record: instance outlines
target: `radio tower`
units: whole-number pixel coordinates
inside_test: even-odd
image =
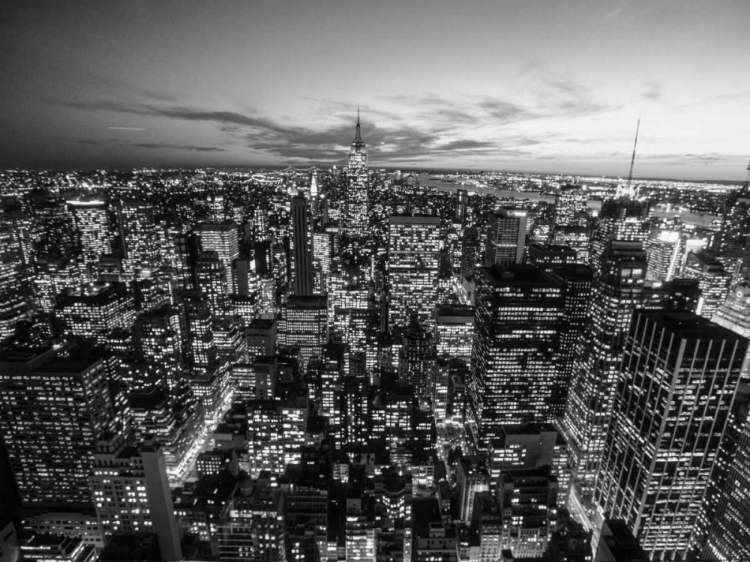
[[[627,196],[630,198],[634,198],[637,196],[637,192],[633,190],[632,185],[633,171],[637,145],[638,137],[640,122],[640,116],[637,123],[637,125],[632,155],[627,185]]]

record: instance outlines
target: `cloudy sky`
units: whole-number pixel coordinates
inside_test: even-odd
[[[353,135],[358,103],[361,107],[362,129],[373,166],[440,167],[627,175],[636,121],[642,117],[636,176],[743,180],[750,153],[750,44],[747,39],[750,7],[748,0],[578,1],[329,0],[173,1],[2,0],[0,8],[0,167],[63,168],[294,164],[341,164]]]

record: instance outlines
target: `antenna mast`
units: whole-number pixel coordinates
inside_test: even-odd
[[[640,122],[640,117],[639,117],[637,125],[631,162],[628,179],[628,195],[633,197],[632,183],[634,164],[636,153]]]

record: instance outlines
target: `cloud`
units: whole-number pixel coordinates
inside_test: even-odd
[[[553,80],[546,92],[550,99],[541,107],[528,107],[500,97],[468,96],[457,103],[433,94],[402,95],[389,97],[397,106],[389,108],[388,117],[378,116],[376,126],[367,121],[376,111],[366,111],[362,129],[371,161],[379,162],[415,160],[450,159],[452,154],[463,159],[472,158],[531,157],[539,151],[534,146],[561,141],[554,133],[539,133],[535,136],[520,136],[502,126],[564,115],[577,115],[602,109],[588,98],[585,89],[574,80]],[[283,161],[333,163],[344,161],[354,134],[354,116],[326,102],[329,127],[308,127],[276,120],[252,113],[244,113],[222,108],[206,108],[160,103],[129,104],[109,101],[75,102],[56,102],[83,111],[100,111],[187,122],[203,122],[215,125],[217,132],[223,136],[222,150],[250,151],[261,157]],[[182,146],[153,143],[131,144],[143,148],[215,152],[221,149],[205,146]]]
[[[642,95],[643,99],[654,101],[660,101],[663,97],[662,87],[660,83],[656,81],[652,81],[647,83],[647,87],[646,91]]]

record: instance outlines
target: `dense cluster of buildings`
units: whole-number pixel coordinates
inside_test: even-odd
[[[589,189],[571,179],[555,188],[555,202],[458,189],[447,192],[422,187],[415,175],[369,169],[359,119],[346,168],[250,172],[186,171],[91,175],[87,180],[42,176],[22,184],[19,173],[2,175],[5,194],[0,222],[0,504],[0,557],[20,553],[24,560],[438,561],[750,560],[750,194],[747,187],[729,192],[718,220],[696,224],[662,213],[630,183]]]

